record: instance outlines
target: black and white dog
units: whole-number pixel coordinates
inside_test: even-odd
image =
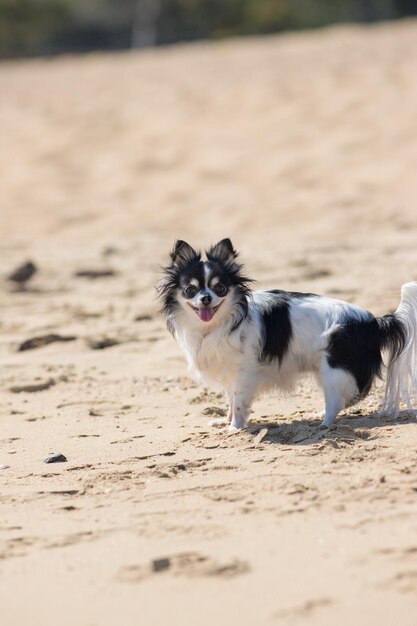
[[[257,395],[272,388],[290,391],[302,374],[312,373],[324,391],[325,409],[322,415],[323,425],[330,426],[343,408],[353,405],[367,395],[375,378],[380,377],[383,365],[381,352],[387,350],[388,355],[385,399],[382,409],[383,414],[398,415],[400,402],[405,401],[409,409],[417,390],[417,282],[406,283],[401,290],[401,302],[395,313],[376,318],[365,310],[340,300],[315,295],[278,290],[252,291],[250,287],[252,281],[244,275],[230,239],[224,239],[206,251],[206,260],[185,241],[177,241],[171,254],[171,263],[163,269],[164,276],[159,286],[167,326],[186,354],[190,368],[202,382],[220,387],[226,392],[230,406],[228,418],[222,421],[230,424],[230,430],[246,427],[251,405]]]

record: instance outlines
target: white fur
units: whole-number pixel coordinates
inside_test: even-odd
[[[417,282],[411,282],[403,285],[401,289],[401,299],[400,304],[395,313],[404,325],[406,329],[407,343],[404,349],[398,359],[388,365],[387,378],[384,403],[381,408],[381,413],[385,415],[398,416],[401,399],[405,402],[408,408],[412,410],[413,404],[417,399]]]

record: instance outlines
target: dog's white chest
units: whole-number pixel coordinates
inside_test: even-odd
[[[193,341],[187,343],[185,347],[190,367],[199,378],[208,383],[215,384],[227,389],[231,388],[235,379],[238,366],[242,355],[239,349],[230,338],[218,333],[210,333],[204,336],[195,337]]]

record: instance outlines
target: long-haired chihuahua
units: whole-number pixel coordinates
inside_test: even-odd
[[[222,388],[227,393],[230,414],[222,421],[232,430],[246,427],[252,402],[262,392],[275,388],[290,391],[302,375],[312,374],[324,392],[323,426],[331,426],[340,411],[358,402],[368,394],[376,377],[381,377],[384,364],[381,353],[387,350],[386,387],[382,413],[397,417],[402,399],[410,409],[417,392],[417,282],[405,283],[401,290],[401,302],[395,313],[377,317],[363,309],[343,301],[313,294],[277,290],[255,291],[251,289],[252,280],[245,276],[230,239],[226,238],[206,251],[206,259],[185,241],[177,240],[159,287],[163,305],[162,309],[168,328],[185,352],[191,371],[204,383]]]

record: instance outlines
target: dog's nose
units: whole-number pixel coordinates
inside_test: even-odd
[[[210,294],[205,294],[201,299],[202,304],[205,306],[207,306],[211,304],[212,298]]]

